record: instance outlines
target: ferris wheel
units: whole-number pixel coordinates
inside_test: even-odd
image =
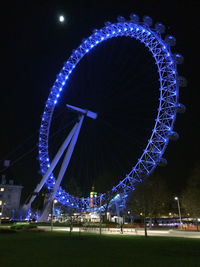
[[[60,186],[63,176],[66,170],[78,138],[79,133],[84,119],[98,119],[98,114],[94,111],[87,110],[82,107],[67,105],[68,108],[78,113],[78,120],[61,146],[51,162],[49,155],[49,132],[53,114],[56,106],[62,96],[63,89],[67,88],[68,83],[71,74],[82,58],[97,46],[111,38],[124,37],[134,38],[144,45],[151,52],[156,64],[159,76],[159,103],[157,115],[151,136],[148,139],[146,147],[136,163],[131,169],[126,176],[121,179],[119,183],[113,186],[108,192],[96,197],[93,204],[97,206],[105,200],[108,195],[114,197],[119,193],[124,195],[133,190],[135,182],[140,182],[146,177],[152,173],[156,166],[165,166],[167,162],[163,155],[170,140],[176,140],[179,136],[173,129],[176,118],[176,114],[184,112],[185,107],[178,102],[179,92],[179,87],[186,87],[186,81],[184,77],[178,76],[177,65],[183,63],[183,57],[178,53],[172,53],[171,48],[176,42],[176,38],[167,34],[163,40],[162,35],[165,31],[165,27],[162,23],[157,23],[152,27],[153,23],[151,17],[145,16],[141,22],[136,14],[130,14],[130,20],[126,20],[123,16],[118,17],[116,23],[106,22],[104,27],[93,31],[93,34],[83,41],[78,48],[74,50],[72,54],[62,68],[51,90],[45,105],[40,128],[39,141],[39,159],[41,171],[43,177],[41,181],[37,186],[31,198],[27,204],[28,209],[37,195],[44,185],[50,190],[49,206],[53,199],[56,199],[63,205],[75,208],[84,211],[90,209],[90,198],[78,197],[69,194]],[[67,149],[57,180],[53,175],[53,171],[59,161],[64,153]],[[43,221],[47,218],[48,210],[47,206],[41,217]]]

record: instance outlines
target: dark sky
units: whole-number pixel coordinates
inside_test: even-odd
[[[105,21],[115,22],[118,14],[129,18],[130,13],[136,13],[141,17],[148,14],[155,22],[162,22],[167,28],[166,32],[175,36],[177,40],[176,51],[184,55],[185,61],[178,69],[179,73],[187,78],[188,82],[187,88],[180,88],[180,102],[184,104],[187,109],[185,115],[178,115],[175,127],[181,138],[176,142],[170,142],[165,155],[168,161],[167,167],[157,170],[175,193],[179,193],[194,165],[199,162],[199,139],[200,129],[198,117],[199,111],[198,85],[197,80],[199,74],[197,70],[198,56],[196,43],[199,30],[199,1],[175,2],[149,1],[43,1],[30,3],[23,1],[15,1],[1,5],[1,44],[3,44],[1,51],[1,64],[2,68],[0,117],[1,127],[0,151],[1,171],[3,167],[3,159],[10,159],[12,166],[7,170],[1,172],[25,187],[24,192],[32,190],[41,178],[37,156],[38,133],[41,117],[49,91],[61,68],[71,53],[80,43],[83,38],[87,38],[91,34],[93,29],[103,27]],[[134,162],[144,148],[154,121],[157,102],[157,75],[151,56],[142,46],[133,40],[121,40],[112,40],[102,45],[84,59],[73,74],[69,84],[69,90],[64,94],[55,114],[57,118],[51,128],[51,134],[58,132],[52,139],[50,156],[54,154],[65,134],[61,129],[73,119],[65,109],[64,105],[68,102],[89,108],[99,112],[99,120],[85,122],[69,172],[70,177],[76,177],[84,192],[88,191],[92,183],[98,184],[98,176],[103,176],[125,175],[130,167],[130,159]],[[62,25],[57,22],[59,13],[65,14],[67,22]],[[131,103],[133,107],[131,111],[127,108]],[[134,92],[129,92],[129,88],[134,88]],[[87,176],[87,168],[92,173]],[[115,176],[116,182],[121,177]],[[128,123],[134,119],[134,123]],[[112,171],[108,166],[112,165]],[[90,178],[81,178],[85,176]]]

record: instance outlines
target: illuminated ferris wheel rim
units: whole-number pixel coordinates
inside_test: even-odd
[[[183,57],[179,54],[172,54],[170,47],[175,44],[175,38],[171,36],[166,36],[164,41],[160,36],[164,31],[164,26],[160,23],[155,24],[155,28],[151,29],[152,20],[147,16],[143,18],[143,22],[140,24],[137,15],[131,15],[131,20],[127,21],[122,17],[118,17],[118,23],[113,23],[107,22],[103,28],[98,30],[94,30],[93,34],[83,41],[77,49],[73,50],[72,54],[64,65],[51,89],[49,96],[46,102],[41,124],[39,138],[39,158],[41,173],[45,174],[50,166],[50,161],[48,151],[48,138],[51,121],[54,109],[62,92],[63,88],[67,85],[67,82],[73,70],[82,58],[91,50],[104,41],[116,37],[126,36],[134,38],[144,44],[152,54],[155,60],[158,69],[160,85],[160,93],[158,113],[152,134],[143,153],[136,164],[118,185],[114,186],[109,192],[114,194],[122,191],[125,193],[134,189],[134,182],[139,181],[150,174],[154,170],[157,165],[166,165],[166,160],[162,156],[166,148],[170,138],[177,139],[179,135],[173,129],[177,111],[182,111],[184,106],[178,103],[179,86],[184,86],[184,78],[178,76],[176,64],[182,63]],[[71,195],[59,187],[55,198],[62,204],[84,210],[88,209],[89,205],[89,198],[79,198]],[[50,191],[54,187],[55,181],[53,174],[52,174],[45,184]],[[97,205],[99,202],[99,196],[95,200]]]

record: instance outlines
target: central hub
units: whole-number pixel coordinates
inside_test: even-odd
[[[66,103],[66,107],[71,110],[75,111],[84,115],[92,119],[96,119],[98,115],[98,114],[92,111],[85,109],[84,109],[77,107],[67,104]]]

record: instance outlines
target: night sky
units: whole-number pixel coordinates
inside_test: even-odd
[[[164,169],[160,168],[156,170],[166,181],[170,189],[175,193],[179,193],[184,188],[186,180],[195,164],[200,164],[200,160],[198,151],[200,128],[198,119],[199,109],[198,67],[197,36],[199,29],[199,1],[190,1],[178,4],[173,1],[165,4],[161,1],[43,1],[39,4],[22,1],[13,2],[1,5],[1,45],[1,64],[2,68],[0,118],[1,125],[0,154],[1,174],[6,174],[8,178],[13,178],[15,183],[24,185],[23,196],[31,191],[40,180],[37,144],[41,118],[46,100],[50,89],[64,63],[82,40],[92,34],[93,29],[103,27],[105,21],[116,22],[118,14],[128,18],[131,12],[141,16],[148,15],[156,22],[162,22],[166,27],[166,33],[174,35],[178,41],[174,51],[180,52],[185,57],[184,64],[178,66],[178,73],[187,78],[188,84],[187,88],[180,88],[180,102],[186,106],[186,113],[182,115],[178,114],[175,129],[180,134],[180,139],[176,143],[171,141],[164,156],[168,161],[168,165]],[[109,189],[115,183],[125,175],[141,154],[151,133],[154,123],[158,106],[158,90],[159,86],[157,70],[151,55],[143,45],[132,39],[126,38],[116,38],[103,43],[85,57],[74,71],[67,87],[56,109],[50,131],[50,157],[52,158],[76,119],[74,114],[66,110],[65,105],[67,103],[90,109],[98,113],[99,117],[95,122],[86,118],[68,172],[63,181],[64,187],[71,178],[75,178],[80,185],[82,192],[86,195],[94,183],[98,191]],[[6,158],[12,161],[10,168],[4,170],[3,162]],[[66,22],[61,24],[57,21],[60,14],[66,15]],[[102,185],[101,176],[107,182]]]

